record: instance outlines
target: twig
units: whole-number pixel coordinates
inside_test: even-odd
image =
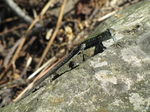
[[[36,82],[37,81],[42,77],[44,77],[42,76],[46,74],[44,74],[45,72],[43,74],[43,72],[39,74],[32,82],[33,83],[30,83],[18,96],[12,101],[15,102],[16,102],[20,99],[26,96],[27,95],[26,92],[27,91],[34,87]],[[56,64],[57,66],[57,62],[58,63],[62,60],[58,60],[55,64],[51,65],[51,67],[47,70],[46,71],[46,72],[50,69],[54,67]]]
[[[32,57],[30,56],[27,61],[26,65],[23,71],[20,76],[23,78],[27,71],[27,69],[31,63],[32,59]]]
[[[4,20],[0,22],[1,24],[4,23],[10,22],[18,19],[18,17],[16,15],[15,17],[11,17]]]
[[[2,79],[4,75],[11,66],[12,65],[14,65],[15,61],[16,60],[21,49],[24,43],[26,38],[24,37],[22,37],[22,41],[21,42],[14,55],[11,61],[8,65],[0,76],[0,79]]]
[[[89,20],[93,20],[92,19],[96,14],[99,10],[100,9],[96,7],[92,13],[89,18]]]
[[[28,77],[28,80],[33,79],[31,78],[35,77],[36,73],[37,74],[50,63],[55,60],[56,60],[56,57],[53,57],[53,58],[49,60],[39,68],[33,73]]]
[[[25,34],[26,35],[22,37],[22,40],[15,53],[11,61],[8,66],[4,69],[3,73],[0,75],[0,79],[3,77],[6,72],[11,66],[12,65],[13,65],[18,56],[19,53],[22,48],[22,47],[25,42],[26,38],[28,35],[30,31],[38,20],[40,19],[38,18],[46,12],[44,11],[47,11],[49,5],[50,7],[50,5],[53,0],[50,0],[46,5],[41,12],[37,17],[37,18],[34,19],[34,20],[28,28]],[[8,1],[10,0],[6,0]]]
[[[109,13],[102,17],[97,19],[98,22],[102,21],[108,18],[116,13],[116,11],[112,11],[114,12]]]
[[[7,5],[21,18],[28,23],[30,23],[34,20],[32,18],[24,13],[24,11],[22,11],[22,9],[12,0],[4,0]]]
[[[32,22],[26,32],[27,35],[33,27],[40,19],[41,17],[42,19],[42,17],[51,5],[53,1],[54,0],[50,0],[45,6],[40,13]]]
[[[20,38],[11,49],[8,54],[4,60],[3,66],[6,67],[9,61],[15,50],[20,43],[22,38]]]
[[[35,41],[36,37],[34,36],[32,36],[30,40],[30,42],[29,40],[25,46],[24,44],[24,48],[23,46],[22,51],[24,51],[30,46],[31,46],[34,41]]]
[[[56,65],[61,61],[63,60],[65,56],[64,56],[52,65],[45,67],[38,76],[42,77],[43,76],[55,66]],[[40,76],[41,74],[42,76]]]
[[[35,67],[38,68],[40,66],[43,61],[43,60],[45,57],[53,42],[56,36],[59,29],[61,23],[64,10],[65,6],[67,0],[64,0],[62,5],[61,8],[59,17],[57,23],[56,28],[51,38],[48,43],[48,44],[45,49],[39,62],[37,66]]]
[[[9,33],[21,28],[27,27],[27,25],[26,24],[22,24],[20,25],[19,25],[10,29],[7,29],[7,31],[0,32],[0,36],[2,36]]]

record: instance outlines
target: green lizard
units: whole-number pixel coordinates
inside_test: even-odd
[[[60,62],[49,71],[42,77],[38,80],[32,84],[32,86],[25,91],[24,94],[21,95],[21,97],[16,98],[15,102],[20,100],[27,96],[33,89],[48,77],[55,73],[58,69],[64,65],[77,54],[82,50],[84,50],[94,46],[96,46],[100,47],[101,51],[103,48],[102,42],[109,39],[113,38],[114,40],[114,38],[111,33],[109,29],[106,30],[106,31],[102,33],[97,35],[93,35],[88,38],[79,44],[78,44],[76,48],[75,48]]]

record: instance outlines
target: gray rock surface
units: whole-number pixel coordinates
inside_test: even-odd
[[[115,29],[116,37],[117,41],[113,44],[110,42],[112,45],[106,50],[104,52],[93,57],[83,63],[78,67],[70,71],[65,73],[60,77],[51,83],[46,80],[46,85],[41,88],[24,99],[17,103],[13,103],[1,109],[0,110],[2,112],[150,112],[150,46],[150,5],[149,0],[144,0],[138,3],[137,3],[118,13],[119,18],[113,17],[107,20],[98,27],[105,30],[107,26]],[[108,42],[103,44],[108,44]]]

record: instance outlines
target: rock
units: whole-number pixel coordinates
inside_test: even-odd
[[[104,52],[93,57],[83,63],[78,67],[70,71],[65,73],[54,81],[52,83],[47,80],[45,81],[46,85],[42,87],[38,90],[19,102],[11,104],[1,109],[0,110],[2,112],[38,112],[44,111],[51,112],[88,112],[150,112],[150,68],[149,70],[150,64],[150,26],[150,7],[149,0],[144,0],[140,2],[128,7],[124,10],[119,13],[120,18],[114,17],[110,18],[103,23],[97,28],[105,29],[110,27],[114,29],[116,34],[116,42],[104,51]]]

